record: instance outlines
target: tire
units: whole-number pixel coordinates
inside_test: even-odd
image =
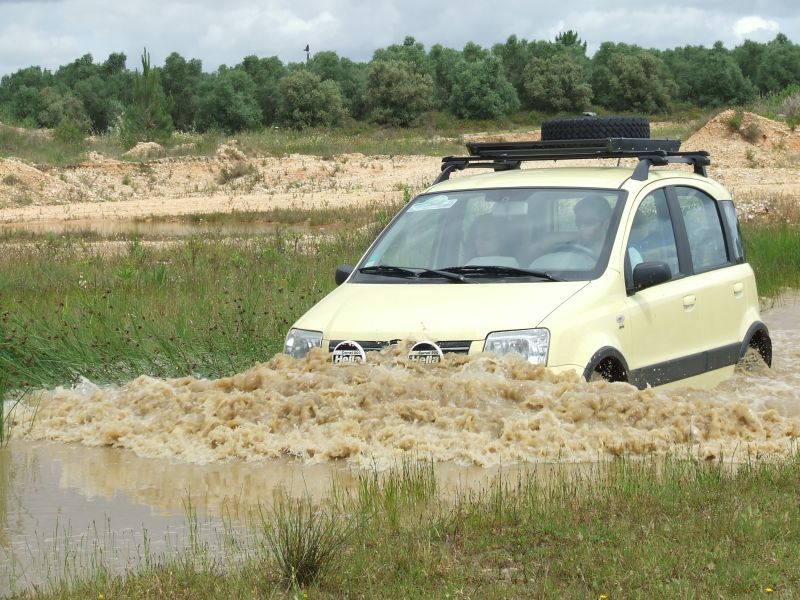
[[[619,138],[650,138],[650,127],[647,119],[640,117],[616,116],[604,116],[602,117],[581,117],[557,119],[550,119],[543,121],[541,131],[541,141],[594,139],[614,137]]]

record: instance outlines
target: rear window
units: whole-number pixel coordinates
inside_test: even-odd
[[[728,264],[728,259],[722,225],[715,200],[706,194],[694,188],[682,187],[675,187],[680,209],[683,217],[688,237],[693,267],[695,272],[707,271]]]
[[[735,207],[732,201],[729,200],[720,202],[721,213],[726,226],[727,231],[731,239],[732,259],[737,263],[741,263],[745,261],[745,255],[738,220],[736,213]]]

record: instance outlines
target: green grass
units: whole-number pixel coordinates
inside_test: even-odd
[[[800,288],[800,206],[793,196],[778,193],[765,197],[741,199],[748,204],[763,205],[764,209],[759,213],[746,218],[740,216],[741,226],[747,259],[756,273],[759,295],[773,297],[778,295],[787,288]]]
[[[757,597],[773,593],[778,597],[796,597],[800,590],[800,515],[796,505],[800,484],[800,454],[778,461],[752,458],[737,469],[720,461],[704,462],[678,457],[613,460],[575,470],[556,466],[548,473],[500,477],[483,489],[462,492],[453,499],[438,488],[430,463],[408,463],[385,474],[365,473],[354,490],[335,489],[327,501],[317,504],[304,501],[280,505],[255,520],[255,545],[233,561],[211,560],[199,545],[178,558],[155,561],[125,576],[115,576],[102,568],[80,580],[37,593],[38,598],[241,598],[662,598]],[[294,574],[310,564],[316,575],[301,584]],[[279,540],[272,534],[276,529],[301,533]],[[32,593],[19,593],[18,598],[34,597]],[[293,547],[309,552],[288,553]]]
[[[39,165],[63,166],[81,161],[86,148],[84,145],[61,141],[52,138],[34,130],[22,130],[0,124],[0,158],[13,157]]]
[[[787,288],[800,288],[800,229],[798,225],[783,222],[764,226],[743,225],[743,233],[748,260],[756,273],[759,293],[763,296],[774,297]]]

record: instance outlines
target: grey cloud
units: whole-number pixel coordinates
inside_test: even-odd
[[[214,0],[174,1],[140,0],[134,3],[111,3],[106,0],[0,0],[0,75],[34,64],[53,69],[90,52],[96,60],[104,60],[111,52],[124,52],[128,57],[128,65],[135,68],[143,47],[147,46],[154,64],[161,64],[170,51],[201,60],[206,71],[238,63],[247,55],[278,56],[284,63],[304,60],[302,49],[309,43],[312,51],[331,50],[357,61],[369,61],[375,49],[401,42],[409,34],[429,48],[434,44],[460,49],[470,40],[485,47],[504,42],[511,33],[528,40],[552,39],[559,30],[575,29],[592,52],[604,41],[623,42],[651,48],[671,48],[688,44],[709,46],[719,39],[729,48],[742,42],[742,18],[759,17],[770,25],[750,33],[761,42],[773,38],[776,29],[800,43],[800,18],[792,2],[717,0],[684,4],[644,4],[630,0],[603,4],[587,0],[564,0],[547,4],[513,0],[501,3],[471,2],[432,4],[426,0],[305,0],[301,2],[286,0],[230,0],[224,3]]]

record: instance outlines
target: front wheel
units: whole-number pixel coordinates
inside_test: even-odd
[[[627,382],[627,372],[625,367],[617,360],[613,357],[606,357],[596,364],[594,368],[585,375],[588,382],[608,381],[609,382]]]

